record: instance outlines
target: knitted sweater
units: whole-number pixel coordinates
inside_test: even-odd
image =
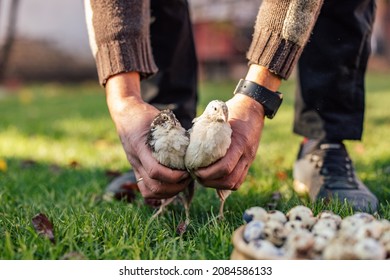
[[[133,71],[139,72],[144,79],[158,71],[152,53],[149,35],[150,13],[150,2],[146,0],[85,0],[86,19],[91,46],[96,62],[100,83],[104,85],[109,77],[119,73]],[[267,67],[271,71],[284,79],[288,78],[309,38],[324,0],[263,0],[259,10],[254,29],[253,39],[247,55],[249,62]]]

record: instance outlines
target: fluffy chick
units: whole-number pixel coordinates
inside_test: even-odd
[[[207,106],[203,114],[193,120],[193,127],[189,130],[190,136],[190,141],[185,156],[185,167],[191,172],[196,170],[199,168],[208,166],[223,157],[226,153],[231,143],[231,138],[232,130],[228,121],[228,108],[224,101],[217,100],[212,100]],[[219,217],[223,218],[223,212],[224,202],[231,192],[230,190],[217,190],[220,201]]]
[[[186,130],[182,126],[172,111],[168,109],[161,111],[154,119],[151,124],[150,129],[147,135],[146,145],[151,149],[153,157],[161,164],[173,169],[185,170],[185,166],[184,159],[189,142],[189,136]],[[182,200],[186,214],[186,223],[189,224],[189,206],[193,196],[194,190],[194,184],[191,183],[188,188],[184,191],[183,196],[178,195],[168,199],[163,199],[160,207],[153,217],[157,217],[174,199],[178,197]]]
[[[147,144],[151,150],[153,155],[159,163],[170,168],[175,169],[185,170],[185,166],[184,159],[189,142],[188,132],[183,128],[172,111],[167,109],[160,112],[154,119],[151,124],[147,137]]]

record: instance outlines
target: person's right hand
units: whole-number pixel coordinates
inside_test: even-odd
[[[244,181],[248,172],[250,166],[255,159],[261,136],[262,131],[264,124],[264,109],[257,101],[245,95],[237,94],[226,102],[229,110],[229,120],[232,130],[231,143],[226,155],[214,163],[206,167],[197,169],[194,173],[201,184],[205,186],[223,190],[238,190],[241,185]]]
[[[192,180],[186,171],[173,170],[158,163],[152,155],[150,150],[146,144],[146,136],[153,118],[159,113],[158,109],[144,102],[141,97],[140,92],[140,78],[138,73],[133,72],[115,75],[109,78],[106,85],[106,90],[107,104],[112,118],[114,122],[128,160],[132,167],[139,182],[137,183],[141,193],[144,198],[169,198],[184,190]]]
[[[233,131],[231,144],[225,156],[210,166],[198,169],[195,174],[200,182],[206,186],[218,189],[233,190],[237,190],[244,181],[250,166],[255,158],[264,124],[264,109],[262,105],[255,100],[247,96],[238,93],[226,102],[229,109],[229,122]],[[256,83],[274,91],[278,89],[281,83],[281,78],[271,72],[263,66],[252,64],[249,69],[245,79]]]

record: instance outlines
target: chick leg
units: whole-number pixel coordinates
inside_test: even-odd
[[[194,195],[195,187],[195,181],[191,181],[191,182],[184,192],[182,198],[182,202],[185,209],[185,213],[186,217],[185,223],[187,226],[190,222],[190,215],[189,211],[190,209],[190,205],[192,201]]]
[[[153,219],[157,217],[164,211],[167,206],[175,200],[176,196],[166,199],[162,199],[162,203],[159,208],[156,212],[152,217],[152,219]]]
[[[217,194],[220,200],[220,205],[218,219],[223,220],[224,218],[224,204],[227,198],[231,193],[231,191],[229,190],[217,190]]]
[[[225,200],[220,199],[220,205],[218,219],[223,220],[224,220],[225,216],[224,218],[224,206]]]

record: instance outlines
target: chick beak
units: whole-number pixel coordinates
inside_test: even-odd
[[[225,116],[223,115],[221,117],[220,115],[217,119],[217,122],[226,122],[227,120]]]
[[[228,110],[224,108],[223,107],[222,114],[219,115],[217,119],[218,122],[227,122],[228,120]]]

